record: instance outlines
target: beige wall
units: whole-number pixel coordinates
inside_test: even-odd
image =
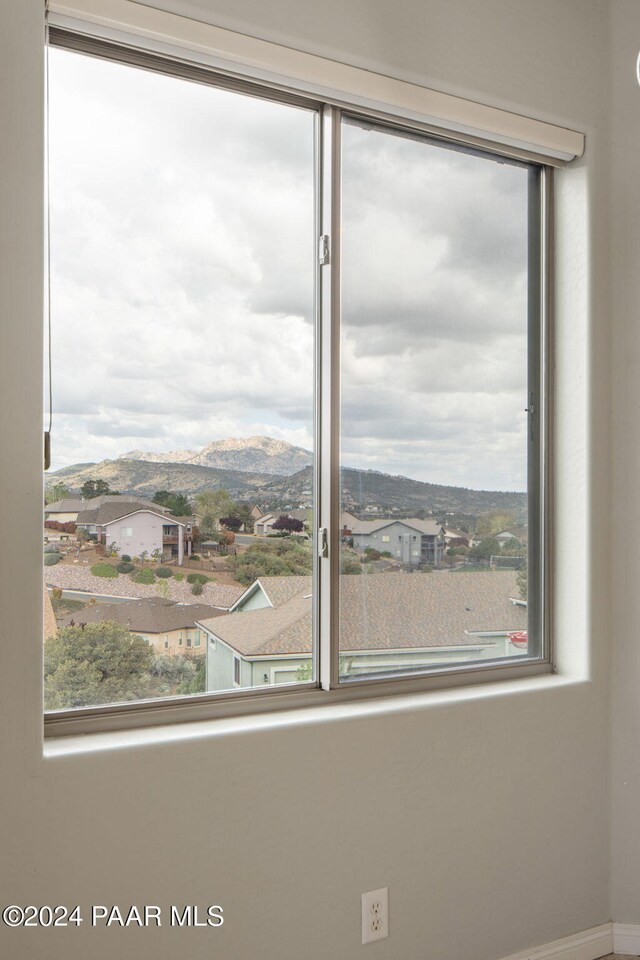
[[[492,960],[609,919],[608,667],[609,663],[609,435],[607,174],[610,157],[607,124],[607,5],[596,0],[409,0],[402,4],[372,0],[271,0],[209,0],[212,19],[321,52],[587,130],[588,155],[559,179],[558,389],[558,584],[556,612],[559,668],[573,682],[543,681],[410,699],[393,712],[328,710],[246,724],[229,722],[125,738],[115,736],[81,742],[76,753],[43,756],[41,733],[41,397],[37,388],[41,364],[42,1],[2,2],[0,9],[0,410],[13,412],[0,426],[0,494],[15,507],[8,519],[13,553],[0,578],[0,607],[5,638],[21,635],[22,643],[2,643],[0,766],[1,903],[223,903],[226,921],[221,931],[108,929],[0,930],[0,956],[13,960],[175,960],[254,960],[351,960],[360,953],[360,892],[389,885],[392,937],[367,955],[396,960]],[[179,815],[185,804],[207,804],[213,815],[194,825]],[[620,418],[624,426],[632,417],[631,387],[620,387]],[[637,492],[622,483],[619,510],[633,506]],[[638,716],[630,678],[625,699],[629,715]],[[620,36],[632,5],[622,2]],[[622,919],[636,919],[637,896]],[[625,806],[630,828],[635,792]],[[634,468],[634,443],[623,462]],[[630,158],[621,175],[637,175]],[[626,323],[631,334],[632,306],[627,304]],[[201,3],[175,3],[193,12]],[[624,878],[638,879],[631,864]]]
[[[640,91],[635,78],[635,65],[640,47],[640,4],[627,0],[617,0],[612,6],[612,62],[613,100],[611,185],[613,222],[611,274],[614,357],[614,427],[612,457],[614,467],[613,526],[612,535],[616,545],[612,567],[615,652],[613,682],[613,725],[612,784],[613,792],[612,915],[618,922],[640,924],[640,693],[640,644],[638,639],[640,559],[635,543],[640,500],[640,433],[638,415],[640,380],[640,330],[639,326],[640,282]]]

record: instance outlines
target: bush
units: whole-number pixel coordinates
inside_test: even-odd
[[[116,568],[119,573],[125,574],[129,573],[135,569],[134,565],[129,562],[121,562],[117,564]]]
[[[124,563],[130,563],[132,558],[128,555],[124,554],[122,555],[121,556],[121,561]]]
[[[44,554],[60,554],[59,547],[55,544],[47,544],[44,548]]]
[[[47,566],[54,565],[58,563],[60,559],[60,555],[57,553],[45,553],[44,558],[44,565]]]
[[[156,568],[155,575],[159,578],[163,579],[167,579],[173,576],[173,572],[170,568],[161,566]]]
[[[199,561],[201,560],[201,556],[197,554],[192,554],[191,557],[191,559],[195,561]]]
[[[184,573],[177,572],[173,574],[173,576],[175,581],[180,582],[184,581],[185,577]]]
[[[191,588],[191,593],[196,596],[202,595],[204,587],[202,583],[194,582]]]
[[[187,582],[193,585],[198,584],[204,585],[209,582],[210,578],[200,573],[192,572],[187,577]]]
[[[138,571],[132,575],[133,581],[139,584],[153,584],[155,581],[155,577],[154,572],[150,569],[146,568]]]
[[[104,563],[98,563],[91,566],[91,574],[98,577],[111,578],[118,578],[118,570],[112,564]]]
[[[55,600],[61,600],[63,595],[63,590],[60,588],[54,588],[51,593],[52,599]]]

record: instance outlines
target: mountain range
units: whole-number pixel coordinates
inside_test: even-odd
[[[158,489],[185,493],[191,497],[204,490],[224,488],[235,498],[254,501],[266,510],[311,503],[313,484],[312,454],[308,451],[268,437],[255,437],[242,440],[217,441],[199,451],[179,451],[167,454],[155,454],[133,451],[115,460],[105,460],[95,464],[76,464],[48,474],[45,482],[63,481],[72,491],[78,491],[86,480],[104,479],[112,490],[151,498]],[[348,510],[365,511],[366,507],[401,511],[410,515],[425,513],[440,516],[447,514],[463,514],[474,516],[493,511],[512,513],[520,524],[526,521],[527,498],[525,493],[478,490],[435,484],[369,470],[342,468],[340,481],[342,506]],[[188,454],[202,459],[211,458],[218,466],[178,459]],[[309,461],[295,471],[295,463],[303,458]],[[259,469],[260,464],[269,465],[269,470]],[[164,461],[150,458],[171,457]]]
[[[310,451],[267,436],[255,436],[247,438],[229,438],[212,442],[199,450],[181,450],[164,453],[158,453],[135,450],[122,454],[118,459],[162,463],[178,463],[253,473],[257,472],[284,475],[291,475],[312,464],[313,456]]]

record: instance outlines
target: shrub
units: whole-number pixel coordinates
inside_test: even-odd
[[[201,560],[201,556],[197,554],[192,554],[191,559],[195,561],[199,561]]]
[[[124,563],[130,563],[132,558],[128,555],[124,554],[122,555],[121,556],[121,561]]]
[[[177,572],[173,574],[174,578],[175,581],[180,582],[184,581],[185,577],[184,573]]]
[[[47,544],[44,548],[44,554],[60,554],[59,547],[55,544]]]
[[[154,572],[150,569],[146,568],[138,571],[132,575],[133,581],[140,584],[153,584],[155,581],[155,577]]]
[[[191,589],[191,593],[196,596],[202,595],[204,587],[202,583],[197,582],[192,585]]]
[[[58,563],[60,559],[60,555],[56,553],[45,553],[44,558],[44,565],[47,566],[53,565]]]
[[[118,570],[112,564],[104,563],[98,563],[91,566],[91,573],[95,576],[107,578],[118,578]]]
[[[193,585],[198,584],[204,585],[204,584],[208,583],[210,578],[200,573],[192,572],[187,577],[187,582]]]
[[[173,572],[170,568],[161,566],[156,568],[155,575],[159,578],[163,579],[167,579],[173,576]]]
[[[60,600],[62,599],[63,591],[61,588],[54,588],[52,591],[52,599],[56,600]]]
[[[116,568],[119,573],[125,574],[129,573],[135,569],[134,565],[129,562],[121,562],[117,564]]]

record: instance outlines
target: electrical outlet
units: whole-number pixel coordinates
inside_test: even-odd
[[[382,888],[362,894],[362,940],[363,944],[387,938],[389,934],[388,899],[388,888]]]

